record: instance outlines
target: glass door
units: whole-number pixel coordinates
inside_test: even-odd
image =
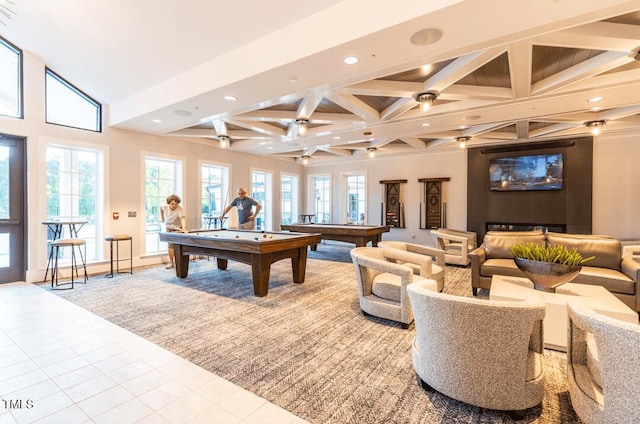
[[[26,231],[25,218],[26,214],[25,203],[26,190],[25,165],[26,160],[25,153],[25,139],[0,134],[0,283],[19,281],[24,281],[25,277],[26,253]]]

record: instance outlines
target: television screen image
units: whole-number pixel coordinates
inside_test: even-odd
[[[534,191],[561,190],[563,187],[563,153],[551,154],[529,155],[496,158],[490,159],[489,169],[490,179],[490,191]]]

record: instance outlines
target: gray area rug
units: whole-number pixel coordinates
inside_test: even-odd
[[[215,260],[199,259],[191,262],[189,276],[184,279],[177,278],[174,271],[158,267],[135,270],[133,275],[121,274],[112,279],[92,276],[86,286],[79,285],[73,290],[54,293],[130,331],[139,335],[313,423],[488,423],[513,422],[505,413],[472,407],[437,393],[422,390],[413,371],[411,353],[414,326],[404,331],[397,323],[372,317],[364,317],[359,308],[354,269],[349,256],[350,245],[321,244],[316,252],[310,252],[305,284],[292,284],[290,260],[284,260],[272,265],[268,297],[254,297],[250,266],[230,261],[227,271],[217,270]],[[545,350],[546,391],[542,406],[528,410],[524,422],[549,423],[571,423],[579,421],[571,407],[566,385],[564,353]],[[447,266],[445,292],[471,297],[470,269]]]

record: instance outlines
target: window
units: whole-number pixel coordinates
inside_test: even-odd
[[[331,223],[331,187],[330,176],[311,176],[309,186],[313,189],[309,192],[314,196],[310,200],[313,204],[315,212],[315,222],[320,223]]]
[[[228,197],[230,184],[229,181],[229,167],[210,164],[201,164],[201,214],[203,218],[202,225],[203,228],[209,228],[211,220],[205,221],[204,217],[219,217],[229,201]]]
[[[251,172],[252,183],[251,190],[251,197],[253,198],[261,204],[261,210],[256,220],[255,230],[272,230],[272,218],[271,220],[272,212],[272,174],[268,172],[253,170]]]
[[[79,229],[78,237],[86,240],[87,261],[103,259],[103,200],[104,160],[102,151],[98,150],[56,145],[48,145],[46,152],[47,184],[47,219],[72,220],[88,221]],[[71,236],[63,233],[62,238]],[[53,238],[49,234],[48,239]]]
[[[346,219],[348,224],[365,224],[366,200],[366,180],[365,175],[361,174],[344,175],[347,207],[347,215]]]
[[[160,207],[166,203],[166,197],[172,194],[176,194],[182,198],[182,162],[178,160],[154,157],[145,157],[145,249],[147,254],[160,252],[167,249],[167,243],[159,241],[159,233],[161,229],[160,212]]]
[[[23,118],[22,91],[22,51],[5,40],[0,36],[0,74],[2,77],[0,79],[0,115],[3,115],[16,118]]]
[[[297,222],[298,210],[298,176],[290,174],[281,174],[281,224],[290,224]]]
[[[45,72],[46,92],[46,121],[47,123],[94,131],[101,132],[101,105],[90,97],[50,70],[46,68]]]
[[[10,155],[10,146],[0,144],[0,219],[9,219],[10,217],[9,211],[10,199],[9,187],[10,187],[9,173]]]

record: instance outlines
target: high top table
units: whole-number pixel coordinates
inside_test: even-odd
[[[66,225],[68,228],[69,234],[69,238],[78,238],[78,233],[83,226],[89,222],[86,220],[61,220],[51,219],[42,222],[53,234],[52,238],[47,240],[48,242],[48,248],[49,252],[47,266],[45,273],[44,281],[46,281],[49,270],[53,262],[53,249],[51,246],[51,241],[61,239]]]
[[[546,314],[544,320],[544,337],[545,347],[556,350],[566,351],[567,345],[567,311],[566,304],[567,300],[578,298],[596,312],[616,319],[638,324],[638,314],[602,286],[573,283],[567,283],[557,287],[555,293],[536,291],[541,294],[546,303]],[[523,300],[527,294],[533,290],[533,283],[527,278],[498,275],[494,275],[491,282],[490,299],[495,300]]]

